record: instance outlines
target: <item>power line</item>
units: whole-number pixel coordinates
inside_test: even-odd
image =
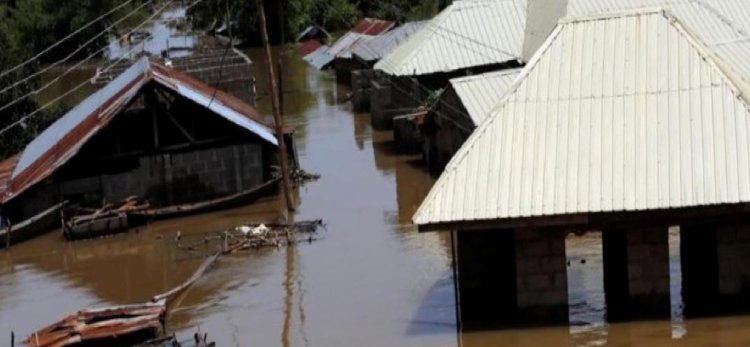
[[[13,128],[21,124],[27,120],[39,114],[40,112],[82,88],[86,85],[90,83],[90,81],[86,80],[54,99],[40,107],[34,111],[22,117],[4,128],[0,132],[0,136],[1,136]],[[138,45],[132,47],[124,54],[120,58],[104,68],[101,72],[107,72],[127,58],[138,46]],[[160,9],[149,19],[140,25],[143,25],[151,20],[163,10],[168,5],[175,0],[170,0],[169,3]],[[204,0],[196,0],[185,8],[188,10]],[[142,49],[149,40],[145,40],[140,44]],[[140,26],[133,29],[137,30]],[[4,109],[0,109],[1,112]]]
[[[77,48],[77,49],[62,59],[55,62],[17,82],[1,90],[0,89],[0,94],[3,94],[28,81],[48,71],[69,60],[79,53],[85,48],[94,42],[103,35],[109,32],[113,28],[125,20],[138,12],[147,5],[154,2],[154,0],[149,0],[140,6],[115,22]],[[166,7],[162,7],[157,13],[164,9]],[[175,0],[170,0],[168,4],[173,2]]]
[[[41,87],[26,94],[0,107],[0,112],[1,112],[29,97],[38,94],[42,91],[45,90],[57,82],[65,76],[82,65],[100,54],[110,46],[107,45],[94,52],[65,71]],[[176,0],[169,0],[165,5],[158,10],[147,19],[136,27],[130,30],[128,34],[130,34],[134,32],[150,22],[172,3]],[[19,84],[20,82],[0,91],[1,94]],[[42,73],[50,69],[45,69],[36,74]]]
[[[111,14],[121,9],[131,3],[134,0],[127,0],[127,1],[116,7],[112,9],[106,13],[91,21],[86,24],[70,34],[40,52],[33,57],[23,62],[12,68],[0,73],[0,78],[1,78],[25,66],[38,59],[45,54],[54,48],[58,46],[89,27],[94,24],[100,21]]]

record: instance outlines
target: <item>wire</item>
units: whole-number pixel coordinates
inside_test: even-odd
[[[108,44],[88,56],[71,67],[41,87],[26,94],[0,107],[0,112],[1,112],[16,104],[30,96],[37,95],[42,91],[48,88],[68,74],[82,65],[100,54],[105,50],[109,48]],[[158,10],[147,19],[136,27],[130,30],[128,34],[130,34],[134,32],[150,22],[175,0],[169,0],[165,5]],[[0,91],[1,94],[19,84],[17,83]],[[42,73],[50,69],[44,69],[36,74]]]
[[[13,89],[19,85],[24,83],[54,68],[62,63],[66,62],[79,53],[85,48],[116,26],[139,11],[144,7],[155,1],[153,0],[149,0],[140,6],[115,22],[104,30],[93,37],[80,46],[73,52],[68,55],[64,58],[55,62],[17,82],[1,90],[0,89],[0,94],[3,94],[8,91]],[[164,10],[163,6],[159,11]],[[175,1],[171,0],[168,3]],[[107,46],[103,48],[109,47]]]
[[[231,27],[232,23],[231,17],[230,15],[229,0],[226,0],[226,16],[227,26],[229,37],[229,43],[225,49],[220,61],[218,76],[217,80],[214,86],[214,90],[211,98],[207,106],[209,110],[217,94],[219,85],[220,85],[222,78],[222,74],[224,65],[224,61],[227,54],[230,48],[233,48],[234,44],[233,32]]]
[[[75,92],[79,90],[86,85],[90,83],[90,81],[86,80],[75,87],[40,107],[34,111],[24,116],[0,130],[0,136],[1,136],[13,128],[23,123],[28,119],[37,115],[45,109],[56,103]],[[127,58],[138,46],[138,45],[132,47],[117,60],[103,69],[101,73],[107,72]],[[188,10],[204,0],[196,0],[185,8]],[[158,10],[152,17],[154,17],[166,7],[166,5]],[[151,39],[141,42],[142,49],[149,40]],[[173,2],[175,0],[170,0],[169,3]],[[147,22],[151,20],[150,18]],[[146,23],[145,21],[142,25]]]
[[[134,0],[127,0],[127,1],[112,9],[106,13],[93,20],[89,22],[72,33],[63,38],[40,52],[33,57],[23,62],[12,68],[0,73],[0,78],[1,78],[25,66],[38,59],[45,54],[61,44],[89,27],[94,24],[100,21],[111,14],[117,11],[126,6]]]

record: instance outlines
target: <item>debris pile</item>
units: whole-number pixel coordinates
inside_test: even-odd
[[[303,241],[311,242],[317,239],[317,229],[325,227],[321,219],[288,224],[251,224],[238,226],[233,229],[220,232],[185,235],[184,236],[178,231],[175,237],[175,241],[178,249],[196,254],[219,252],[223,254],[229,254],[241,250],[256,249],[264,247],[279,247]]]

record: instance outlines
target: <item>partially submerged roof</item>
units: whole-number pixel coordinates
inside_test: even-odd
[[[50,175],[75,155],[86,142],[99,131],[107,126],[112,119],[121,112],[138,93],[145,84],[153,81],[204,107],[208,107],[212,112],[253,133],[269,143],[276,145],[277,141],[272,130],[251,106],[230,95],[203,84],[187,75],[142,58],[110,83],[87,98],[49,127],[31,142],[20,154],[15,164],[5,190],[0,190],[0,202],[8,201],[26,189]]]
[[[738,77],[742,79],[744,84],[750,83],[750,32],[750,1],[744,0],[629,0],[625,1],[613,0],[569,0],[567,12],[569,17],[579,17],[616,11],[631,10],[638,8],[665,8],[675,15],[678,19],[722,60],[738,73]]]
[[[352,54],[366,61],[375,61],[379,60],[389,53],[405,40],[424,26],[428,21],[419,21],[415,22],[408,22],[375,38],[371,39],[356,46],[352,50]]]
[[[561,23],[525,68],[501,103],[471,136],[451,161],[413,218],[423,231],[443,227],[462,228],[481,221],[506,221],[528,218],[608,212],[643,211],[750,202],[750,111],[731,75],[704,44],[667,11],[651,10],[573,20]]]
[[[498,96],[502,96],[506,93],[520,73],[522,69],[510,69],[487,73],[471,76],[451,79],[450,84],[456,92],[475,125],[479,125],[499,102]]]
[[[327,53],[332,56],[343,58],[352,58],[352,50],[358,45],[383,34],[395,26],[395,22],[369,18],[364,18],[357,23],[352,29],[332,44]]]
[[[524,35],[526,23],[526,0],[459,0],[454,2],[407,40],[376,64],[374,68],[391,75],[398,76],[420,75],[452,71],[477,66],[496,64],[522,59]]]
[[[335,58],[334,56],[328,53],[329,47],[325,45],[321,45],[311,52],[303,56],[303,60],[312,66],[319,70],[321,70],[325,68],[331,64]]]

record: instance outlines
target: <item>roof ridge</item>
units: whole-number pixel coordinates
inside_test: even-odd
[[[517,92],[519,88],[526,80],[530,73],[538,67],[539,63],[554,43],[559,39],[561,32],[571,25],[589,21],[620,18],[644,15],[661,15],[688,43],[713,69],[729,87],[748,112],[750,112],[750,107],[747,101],[742,97],[742,92],[737,84],[723,68],[723,61],[707,47],[704,42],[686,28],[676,16],[666,9],[660,8],[656,9],[628,11],[617,14],[612,13],[561,21],[523,69],[513,84],[503,96],[497,106],[490,111],[488,115],[454,155],[446,166],[443,172],[411,219],[418,225],[420,219],[431,218],[424,215],[429,210],[434,210],[435,196],[449,181],[476,146],[492,128],[493,124],[501,117],[497,113],[508,105],[508,100]],[[426,224],[433,224],[437,222],[427,222]]]
[[[502,76],[505,76],[519,73],[524,68],[521,67],[517,68],[512,68],[494,71],[491,71],[478,74],[460,77],[450,79],[451,84],[465,83],[470,81]]]

